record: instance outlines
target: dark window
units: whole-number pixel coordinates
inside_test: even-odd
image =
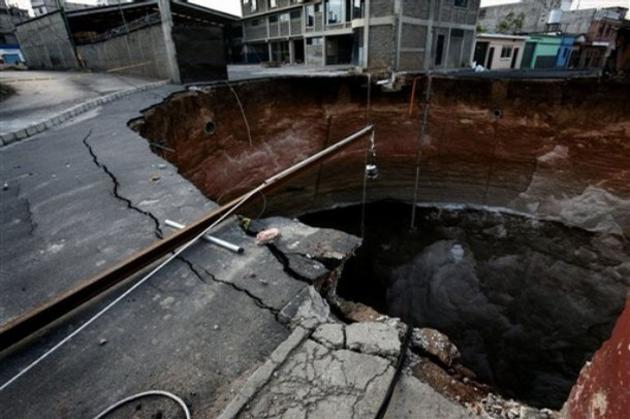
[[[454,5],[457,7],[462,7],[467,8],[468,6],[468,0],[454,0]]]
[[[306,19],[306,26],[308,27],[312,27],[314,26],[315,18],[315,6],[313,5],[307,5],[305,9]]]
[[[291,11],[290,15],[291,17],[291,19],[299,19],[301,14],[299,10],[294,10],[296,11]]]
[[[277,23],[278,21],[278,15],[273,15],[269,17],[269,22],[272,23]]]
[[[343,22],[344,10],[344,0],[326,0],[326,6],[327,24],[335,24]]]
[[[512,53],[512,47],[510,46],[503,46],[501,52],[501,58],[507,58],[511,57]]]
[[[364,1],[366,0],[353,0],[352,13],[352,18],[355,19],[359,19],[363,17],[364,5]]]
[[[435,58],[435,65],[438,66],[442,64],[442,58],[444,46],[445,36],[443,35],[438,35]]]

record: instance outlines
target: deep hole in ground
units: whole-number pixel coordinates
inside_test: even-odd
[[[499,212],[467,209],[418,208],[417,231],[411,233],[409,226],[411,206],[396,202],[381,202],[367,205],[365,242],[355,256],[347,262],[336,291],[346,299],[365,303],[388,315],[399,317],[414,326],[435,328],[446,334],[459,346],[464,364],[499,392],[537,407],[561,408],[583,365],[609,336],[616,319],[623,307],[626,289],[620,264],[630,254],[627,244],[613,236],[603,236],[559,223]],[[360,231],[360,205],[305,215],[300,220],[310,225],[335,228],[356,234]]]

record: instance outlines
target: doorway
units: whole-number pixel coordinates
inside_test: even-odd
[[[493,47],[491,47],[489,51],[488,58],[487,62],[486,67],[488,70],[492,69],[492,65],[494,57],[495,48]]]
[[[489,44],[488,42],[477,42],[475,46],[474,56],[473,58],[474,62],[478,65],[483,65],[484,62],[485,64],[485,60]]]
[[[443,55],[445,36],[443,35],[438,35],[438,37],[436,47],[435,62],[435,66],[440,66],[442,63],[443,59]]]
[[[510,68],[513,69],[515,68],[519,52],[519,48],[515,48],[513,51],[513,55]]]
[[[304,40],[302,39],[298,39],[293,41],[294,55],[294,62],[297,64],[303,64],[304,62],[304,52],[305,54],[304,47]]]

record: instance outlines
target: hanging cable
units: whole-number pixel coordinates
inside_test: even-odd
[[[427,85],[426,85],[422,120],[420,129],[420,133],[417,140],[416,161],[414,195],[411,218],[410,229],[414,231],[416,222],[416,214],[419,188],[420,168],[422,153],[422,144],[426,135],[429,114],[432,82],[432,76],[429,71],[427,74]]]
[[[245,125],[249,141],[250,148],[251,146],[252,148],[253,144],[253,143],[251,131],[244,109],[244,108],[237,93],[230,83],[226,79],[225,83],[228,87],[232,93],[236,100],[241,113],[241,115]]]
[[[94,419],[101,419],[113,411],[117,409],[121,406],[135,400],[146,397],[153,396],[160,396],[168,398],[176,402],[180,406],[184,413],[186,419],[191,419],[191,415],[189,410],[185,403],[182,399],[175,395],[169,392],[158,390],[152,390],[143,392],[130,396],[119,401],[111,405],[94,417]]]
[[[360,233],[362,238],[365,238],[365,221],[366,213],[367,191],[367,181],[370,180],[376,179],[378,175],[378,170],[376,164],[375,139],[375,129],[373,129],[370,136],[368,149],[366,153],[362,189],[361,213],[360,224]],[[367,86],[366,109],[366,122],[371,125],[371,90],[372,80],[371,73],[367,73]]]

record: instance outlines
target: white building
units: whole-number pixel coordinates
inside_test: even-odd
[[[512,69],[516,69],[520,68],[525,44],[528,37],[522,36],[481,33],[476,36],[473,60],[479,65],[481,65],[490,70]]]

